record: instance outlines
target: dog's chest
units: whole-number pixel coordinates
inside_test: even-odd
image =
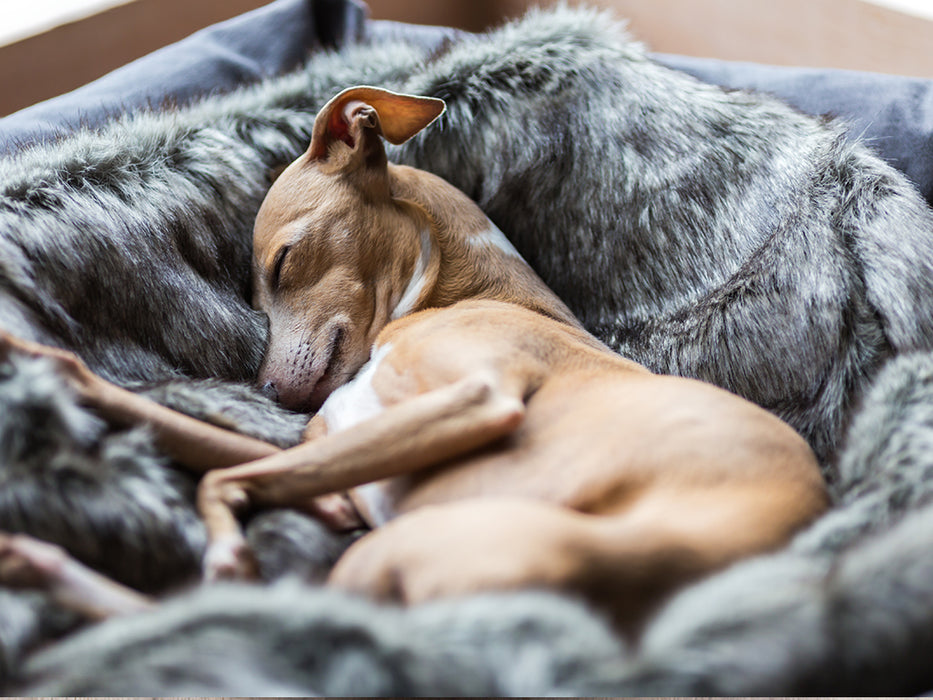
[[[373,387],[373,379],[380,364],[390,350],[391,345],[387,344],[374,349],[370,360],[360,370],[352,380],[336,389],[327,399],[319,411],[327,426],[328,432],[331,434],[352,428],[382,412],[384,408],[381,398]]]
[[[363,521],[372,528],[382,527],[400,513],[398,509],[399,495],[394,487],[398,484],[398,479],[387,479],[355,487],[350,490],[348,495]]]
[[[373,385],[373,379],[381,363],[390,351],[391,345],[387,344],[374,349],[371,359],[351,381],[335,390],[322,406],[319,413],[324,418],[329,434],[352,429],[383,412],[384,405]],[[393,480],[384,480],[359,486],[350,490],[349,495],[362,518],[372,527],[378,527],[392,519],[397,513],[394,506],[397,499],[393,496],[391,487]]]

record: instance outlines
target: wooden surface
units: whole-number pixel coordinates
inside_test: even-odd
[[[129,4],[118,6],[83,20],[66,24],[51,30],[0,48],[0,115],[4,115],[26,106],[73,89],[99,77],[111,70],[186,36],[201,28],[266,4],[270,0],[135,0]],[[25,1],[30,0],[0,0],[4,2]]]
[[[520,4],[512,0],[366,0],[373,19],[387,19],[419,24],[451,26],[471,31],[480,31],[499,24],[509,12],[517,11],[513,6]],[[531,5],[533,0],[526,4]]]
[[[609,9],[616,17],[628,19],[631,32],[655,51],[783,65],[834,67],[928,77],[933,78],[933,20],[887,8],[866,0],[590,0],[589,4]],[[471,25],[452,23],[470,29],[497,24],[505,18],[516,17],[533,4],[553,4],[553,0],[476,0]],[[437,22],[438,6],[447,6],[447,1],[431,4],[429,0],[370,0],[373,16],[417,22],[422,15],[431,14],[431,22]],[[452,2],[458,17],[469,3]]]
[[[783,65],[833,67],[928,77],[933,77],[933,22],[861,0],[784,0],[776,1],[696,0],[601,0],[600,4],[610,6],[620,14],[631,18],[631,30],[657,51]]]
[[[610,9],[615,16],[629,19],[631,33],[657,51],[784,65],[839,67],[933,78],[933,20],[879,6],[868,0],[590,0],[592,4]],[[137,0],[0,48],[0,115],[70,90],[136,58],[211,24],[265,4],[270,0]],[[369,0],[372,17],[425,24],[438,24],[479,31],[521,14],[534,0]]]

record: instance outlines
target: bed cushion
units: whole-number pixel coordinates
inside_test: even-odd
[[[127,109],[171,103],[183,104],[200,95],[223,91],[295,68],[310,51],[336,47],[355,41],[385,41],[400,38],[426,45],[440,46],[445,39],[463,34],[449,28],[366,20],[367,10],[360,0],[277,0],[271,4],[209,28],[133,62],[81,88],[0,119],[0,156],[37,140],[49,139],[81,124],[93,125]],[[783,67],[657,53],[656,60],[705,81],[732,88],[758,90],[774,94],[807,113],[840,117],[851,124],[851,136],[866,141],[886,160],[909,176],[929,202],[933,203],[933,80],[831,69]]]
[[[933,204],[933,81],[926,79],[832,69],[767,66],[758,64],[659,54],[656,58],[669,67],[681,70],[707,82],[731,88],[752,89],[773,94],[808,114],[840,117],[849,123],[851,136],[867,143],[892,165],[907,174],[929,201]]]

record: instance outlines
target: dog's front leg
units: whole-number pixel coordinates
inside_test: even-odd
[[[349,429],[331,434],[253,463],[207,473],[201,483],[198,496],[199,508],[206,524],[210,541],[205,573],[209,577],[239,576],[252,573],[250,558],[234,512],[249,505],[303,507],[321,495],[345,490],[366,483],[415,471],[433,465],[489,443],[512,432],[523,419],[524,405],[521,399],[501,392],[492,381],[485,378],[469,377],[389,407],[380,414]]]
[[[13,352],[29,357],[45,358],[54,363],[81,403],[95,410],[108,420],[121,424],[145,424],[152,430],[159,448],[180,464],[194,471],[199,472],[241,464],[277,453],[281,450],[274,445],[209,424],[168,408],[149,399],[113,384],[95,374],[72,352],[20,339],[0,331],[0,361]]]

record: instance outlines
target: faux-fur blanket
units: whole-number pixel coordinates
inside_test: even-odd
[[[734,566],[682,592],[650,624],[637,648],[625,648],[594,615],[572,601],[535,593],[477,597],[407,611],[386,609],[313,588],[201,590],[152,613],[107,623],[34,654],[34,645],[73,628],[75,621],[36,595],[0,596],[0,638],[8,688],[38,694],[625,694],[652,695],[913,693],[933,686],[927,661],[933,651],[933,513],[930,509],[933,427],[933,214],[907,181],[830,122],[810,118],[768,98],[708,86],[655,64],[604,15],[560,9],[433,51],[416,44],[383,42],[314,56],[302,71],[174,112],[141,114],[5,159],[0,175],[0,326],[21,335],[76,349],[94,369],[183,409],[284,445],[296,441],[301,422],[229,380],[251,379],[264,350],[264,322],[248,305],[249,226],[274,170],[304,150],[317,107],[345,86],[363,83],[445,98],[445,120],[390,157],[440,174],[474,197],[589,328],[619,351],[659,371],[695,376],[720,384],[778,413],[805,436],[822,459],[836,499],[832,511],[779,552]],[[120,432],[76,407],[43,362],[13,359],[0,372],[0,527],[59,542],[84,561],[144,591],[164,592],[195,578],[204,536],[191,502],[192,481],[155,453],[144,430]],[[275,511],[250,523],[268,577],[309,570],[333,542],[302,515]]]

